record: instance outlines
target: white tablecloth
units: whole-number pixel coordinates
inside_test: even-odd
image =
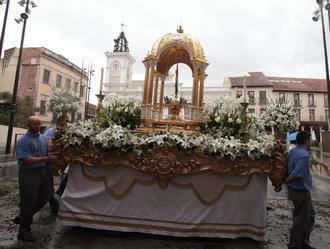
[[[260,241],[264,241],[265,229],[267,188],[267,177],[254,175],[250,176],[234,176],[230,177],[218,176],[212,173],[199,173],[194,175],[173,177],[167,186],[160,186],[154,176],[124,167],[120,167],[109,170],[93,167],[88,167],[77,164],[70,166],[68,185],[62,197],[58,218],[61,224],[109,230],[133,232],[138,232],[185,237],[190,236],[229,238],[248,237]]]

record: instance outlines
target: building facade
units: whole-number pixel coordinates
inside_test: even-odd
[[[265,76],[262,72],[249,72],[249,76],[246,77],[246,99],[249,103],[249,111],[258,114],[262,113],[264,106],[270,101],[287,101],[300,108],[297,113],[301,125],[301,129],[309,131],[316,136],[316,140],[320,142],[320,132],[323,130],[328,130],[329,118],[327,87],[327,83],[325,79],[298,78]],[[224,86],[230,88],[231,95],[240,98],[243,94],[243,76],[237,77],[226,77],[224,80]]]
[[[97,109],[97,105],[90,103],[86,103],[86,110],[85,119],[95,118],[96,116]]]
[[[33,47],[29,48],[23,48],[21,70],[19,79],[17,96],[19,97],[32,96],[33,104],[37,111],[34,115],[37,115],[41,121],[43,126],[49,126],[53,117],[47,108],[47,104],[52,91],[52,89],[70,89],[79,94],[81,101],[81,105],[79,109],[72,118],[73,120],[84,119],[85,105],[88,77],[86,72],[71,62],[63,56],[55,53],[44,47]],[[4,57],[1,61],[0,88],[0,92],[13,92],[13,88],[18,57],[19,49],[14,47],[5,51]]]

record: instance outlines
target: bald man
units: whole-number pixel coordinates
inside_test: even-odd
[[[19,169],[19,187],[20,201],[19,230],[17,238],[24,241],[29,242],[35,241],[35,239],[32,235],[31,230],[31,226],[33,219],[33,215],[41,209],[49,200],[51,196],[51,184],[50,186],[51,175],[46,162],[56,160],[56,156],[48,155],[48,146],[46,140],[43,135],[40,134],[40,121],[37,116],[32,116],[27,119],[28,131],[18,140],[16,145],[17,151],[16,150]]]

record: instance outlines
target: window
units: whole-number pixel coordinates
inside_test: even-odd
[[[324,106],[327,107],[328,107],[328,95],[326,94],[324,94]]]
[[[248,91],[248,94],[249,104],[255,104],[255,102],[254,91]]]
[[[84,87],[82,86],[80,86],[80,96],[81,98],[84,94]]]
[[[279,103],[284,103],[285,101],[285,93],[279,93]]]
[[[237,91],[236,94],[236,98],[238,99],[242,97],[242,91]]]
[[[77,93],[78,92],[78,88],[79,84],[78,82],[74,82],[74,92]]]
[[[266,95],[266,91],[259,91],[259,104],[262,105],[266,105],[267,103]]]
[[[329,110],[325,110],[325,118],[326,122],[330,122],[328,121],[329,119]]]
[[[80,113],[78,113],[77,119],[80,120],[82,120],[82,114]]]
[[[294,105],[296,106],[300,106],[300,97],[299,93],[294,93]]]
[[[311,121],[315,121],[315,110],[313,109],[309,109],[309,120]]]
[[[43,83],[45,84],[49,84],[50,78],[50,71],[46,69],[44,69],[43,78]]]
[[[63,76],[58,74],[56,78],[56,86],[57,88],[61,88],[62,77]]]
[[[314,94],[308,94],[308,105],[311,106],[315,106],[314,99]]]
[[[46,115],[46,110],[47,112],[46,108],[46,105],[47,101],[43,100],[41,100],[40,103],[40,115]]]
[[[65,89],[67,90],[71,90],[71,80],[70,79],[66,79],[65,84]]]
[[[301,114],[300,109],[297,109],[296,112],[296,114],[298,121],[301,121]]]

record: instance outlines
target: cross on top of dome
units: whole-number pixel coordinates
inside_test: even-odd
[[[184,33],[184,32],[181,25],[179,25],[179,26],[176,31],[178,32],[176,33]]]

